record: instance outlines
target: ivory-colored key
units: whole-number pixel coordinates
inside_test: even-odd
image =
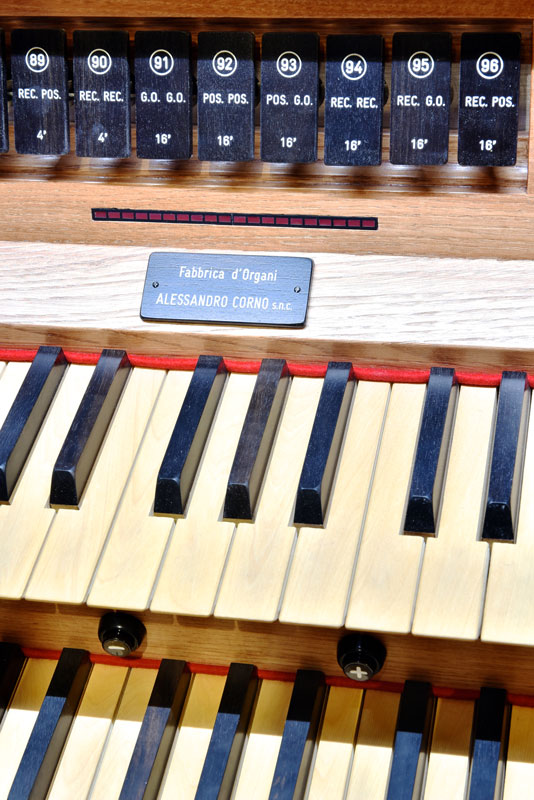
[[[189,507],[185,518],[177,522],[155,591],[151,606],[152,611],[208,616],[212,612],[217,589],[231,539],[235,526],[233,522],[223,522],[221,518],[227,483],[235,451],[254,385],[256,376],[233,373],[228,379],[192,492]]]
[[[131,757],[133,753],[143,718],[157,674],[157,670],[147,669],[132,669],[129,674],[116,716],[97,769],[90,796],[91,800],[118,800]]]
[[[74,797],[79,798],[87,797],[102,752],[107,738],[128,671],[125,667],[110,666],[97,664],[93,668],[83,697],[76,715],[64,749],[47,800],[70,800]]]
[[[479,635],[489,559],[489,547],[486,542],[477,541],[485,497],[485,489],[496,397],[495,389],[463,386],[460,391],[442,503],[436,538],[427,541],[415,611],[413,631],[417,635],[474,639]]]
[[[484,610],[481,638],[486,641],[500,642],[523,645],[534,645],[534,495],[532,488],[534,477],[534,403],[530,412],[530,420],[525,458],[516,543],[493,543]]]
[[[10,362],[7,364],[4,362],[0,362],[0,428],[1,428],[26,375],[31,365],[31,362]]]
[[[358,724],[363,696],[363,691],[355,688],[330,687],[315,759],[313,766],[310,788],[307,796],[308,800],[343,800],[353,753],[356,730]]]
[[[92,372],[92,366],[70,365],[52,404],[36,443],[17,485],[10,504],[0,515],[0,548],[3,556],[0,562],[0,597],[21,598],[48,530],[57,512],[49,507],[50,484],[53,465],[62,442],[69,428]]]
[[[422,800],[447,800],[464,797],[469,776],[469,764],[471,733],[474,710],[474,701],[439,698],[437,702],[425,784]]]
[[[191,379],[192,372],[172,371],[166,377],[122,498],[118,512],[89,593],[88,604],[133,609],[146,609],[161,559],[174,523],[174,518],[153,516],[153,502],[158,471]]]
[[[350,628],[408,633],[411,626],[414,602],[424,544],[423,537],[403,535],[404,515],[425,393],[425,385],[395,384],[391,391],[360,548],[345,625]]]
[[[293,686],[291,682],[264,680],[261,685],[247,740],[240,770],[236,782],[235,794],[233,800],[248,800],[252,797],[256,800],[268,800],[274,774]]]
[[[0,731],[0,799],[4,800],[8,797],[11,786],[16,774],[44,698],[57,663],[56,661],[45,659],[30,659],[26,664],[18,686],[2,724]]]
[[[279,619],[284,622],[341,627],[343,623],[347,598],[359,541],[389,393],[389,384],[383,383],[360,382],[357,387],[335,482],[329,511],[323,528],[300,528]]]
[[[534,708],[512,706],[510,728],[506,761],[503,800],[532,800],[534,796]]]
[[[188,696],[166,772],[160,789],[159,800],[194,800],[199,780],[209,744],[224,686],[225,680],[223,676],[196,674],[192,680]]]
[[[43,601],[79,603],[85,599],[90,581],[110,526],[165,373],[160,370],[149,370],[137,368],[132,373],[122,395],[116,412],[81,501],[79,509],[59,509],[24,595],[27,599]]]
[[[365,694],[348,788],[345,800],[384,800],[387,787],[391,759],[392,755],[400,695],[395,693],[368,690]]]
[[[273,621],[277,616],[287,570],[297,533],[292,523],[297,487],[322,386],[322,380],[307,378],[294,378],[292,382],[258,502],[256,518],[253,523],[240,523],[235,533],[215,610],[215,616],[255,620]]]

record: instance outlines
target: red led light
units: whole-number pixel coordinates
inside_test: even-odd
[[[161,213],[153,212],[152,211],[149,215],[149,219],[152,221],[161,221],[162,217]]]
[[[332,219],[330,218],[320,218],[319,221],[319,225],[323,227],[332,227]]]
[[[107,219],[107,212],[105,211],[94,211],[93,214],[94,219]]]
[[[204,217],[204,221],[208,223],[217,223],[217,215],[215,214],[205,214]]]
[[[347,220],[343,218],[339,218],[341,219],[334,219],[333,223],[334,227],[346,227],[347,225]]]
[[[134,213],[131,211],[123,211],[122,214],[121,218],[124,220],[133,220],[134,218]]]
[[[247,220],[249,225],[250,224],[260,224],[261,221],[259,216],[248,215]]]
[[[289,223],[289,218],[287,217],[276,217],[276,224],[279,225],[288,225]]]
[[[350,219],[349,217],[348,222],[348,227],[355,228],[360,228],[361,226],[361,220],[359,219]]]
[[[203,222],[204,220],[204,215],[202,214],[191,214],[190,216],[191,222]]]
[[[108,219],[120,219],[121,215],[121,212],[119,211],[109,211],[108,214]]]
[[[261,220],[263,225],[272,225],[276,222],[273,216],[262,216]]]
[[[219,223],[221,223],[228,224],[232,222],[232,219],[230,215],[219,215]]]
[[[184,222],[189,222],[189,214],[182,213],[178,213],[177,216],[177,221]]]
[[[372,228],[372,229],[376,228],[376,221],[373,219],[363,219],[362,222],[362,227],[367,228]]]
[[[136,212],[135,216],[136,220],[148,220],[148,214],[145,212]]]
[[[303,224],[303,218],[297,217],[294,217],[290,218],[290,225],[293,226],[302,226]]]
[[[247,220],[246,216],[242,215],[234,215],[234,223],[237,224],[246,224]]]
[[[312,227],[318,226],[318,222],[317,218],[305,218],[304,222],[305,226]]]
[[[166,221],[173,221],[173,223],[176,219],[176,215],[173,213],[164,213],[163,216],[163,220]]]

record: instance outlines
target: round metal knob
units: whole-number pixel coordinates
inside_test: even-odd
[[[380,671],[385,661],[387,652],[385,646],[377,639],[366,634],[354,633],[346,636],[338,642],[337,654],[338,662],[347,677],[353,680],[363,682],[370,680]]]
[[[122,612],[108,612],[100,619],[98,634],[104,651],[110,655],[124,658],[129,656],[139,648],[146,633],[146,629],[142,622],[133,616]]]

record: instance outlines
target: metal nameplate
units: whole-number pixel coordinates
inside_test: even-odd
[[[141,319],[154,321],[203,322],[288,327],[304,325],[306,316],[310,282],[313,263],[309,258],[298,257],[217,255],[161,252],[152,254],[149,259],[141,307]]]

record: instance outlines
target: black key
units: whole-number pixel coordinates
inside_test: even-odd
[[[98,455],[103,440],[127,379],[130,369],[130,364],[124,350],[104,350],[96,366],[53,469],[50,500],[51,505],[78,506],[89,475]]]
[[[450,88],[451,35],[447,33],[398,33],[393,36],[393,49],[391,87],[390,159],[393,164],[433,165],[446,163],[448,159]]]
[[[388,786],[387,800],[410,800],[414,797],[419,797],[418,791],[421,785],[424,771],[424,753],[429,731],[432,712],[431,688],[429,683],[413,681],[407,681],[402,693],[397,720],[393,754]]]
[[[326,49],[326,65],[324,139],[324,164],[345,166],[368,165],[379,165],[381,161],[382,127],[382,116],[384,93],[383,37],[376,35],[328,35]]]
[[[256,670],[252,665],[235,663],[230,666],[205,760],[195,796],[195,800],[226,800],[230,797],[256,692],[257,684]]]
[[[183,514],[194,478],[215,413],[222,390],[226,373],[222,357],[200,356],[199,358],[158,474],[153,512],[161,514]]]
[[[252,520],[255,505],[264,475],[289,382],[289,375],[286,362],[280,359],[264,359],[261,365],[250,402],[232,466],[226,493],[223,517],[230,519],[243,519]]]
[[[128,57],[128,33],[123,31],[89,30],[79,30],[73,32],[73,77],[75,108],[76,156],[99,158],[124,158],[130,156],[130,79]]]
[[[158,793],[188,688],[190,676],[186,663],[163,658],[156,679],[121,790],[120,800],[155,800]]]
[[[490,800],[494,797],[501,751],[501,743],[505,710],[506,693],[503,689],[481,688],[480,698],[477,703],[472,752],[470,781],[468,799],[473,800]]]
[[[191,37],[189,33],[168,30],[164,31],[137,31],[135,35],[135,83],[136,105],[136,150],[138,159],[190,159],[192,152],[192,101],[190,53]]]
[[[26,376],[0,431],[0,501],[8,502],[32,447],[64,373],[66,366],[66,360],[60,347],[41,346],[38,351]]]
[[[526,419],[528,403],[526,372],[503,372],[499,393],[488,494],[483,529],[482,538],[487,540],[514,541],[519,503],[519,495],[526,437]]]
[[[317,161],[317,137],[319,93],[318,50],[319,38],[315,33],[265,33],[262,40],[261,85],[261,159],[266,162],[295,163],[304,163]]]
[[[520,76],[520,50],[521,38],[519,33],[468,33],[462,35],[460,74],[458,137],[458,163],[467,166],[510,166],[516,164]]]
[[[8,124],[8,110],[7,87],[7,75],[5,52],[5,39],[4,32],[0,29],[0,153],[5,152],[9,149]]]
[[[443,368],[432,368],[427,389],[409,494],[404,529],[405,533],[435,534],[438,510],[457,392],[454,370]]]
[[[298,670],[286,720],[270,793],[269,800],[299,800],[303,797],[306,785],[325,694],[324,677],[321,672],[308,670]]]
[[[254,129],[255,83],[254,55],[255,39],[251,32],[201,32],[198,36],[198,60],[197,65],[198,159],[212,161],[246,161],[254,159]]]
[[[42,800],[46,797],[89,674],[91,664],[87,651],[76,649],[63,649],[41,707],[9,793],[8,800]]]
[[[66,49],[66,38],[64,30],[44,30],[16,29],[11,33],[11,66],[13,85],[13,101],[15,146],[18,153],[46,155],[61,155],[70,152]]]
[[[333,479],[336,468],[354,386],[354,378],[351,364],[347,362],[330,362],[325,377],[298,487],[294,520],[295,524],[319,525],[323,524]]]
[[[22,651],[18,645],[9,643],[0,643],[0,724],[7,709],[10,700],[23,668],[25,661]]]

